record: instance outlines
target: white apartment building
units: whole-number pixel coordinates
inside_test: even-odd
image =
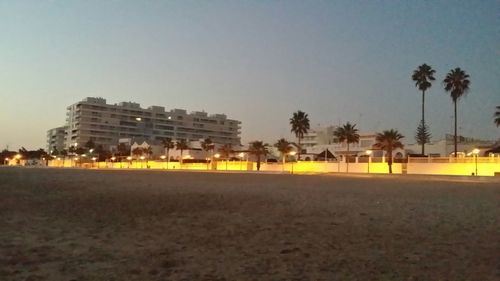
[[[157,141],[168,137],[177,140],[195,140],[210,138],[214,143],[240,145],[241,121],[229,119],[223,114],[217,114],[209,115],[205,112],[194,112],[188,113],[182,109],[174,109],[167,112],[163,106],[153,106],[146,108],[141,108],[140,104],[132,102],[123,102],[116,104],[107,104],[104,98],[87,97],[81,101],[67,107],[67,132],[65,144],[65,149],[75,145],[84,145],[88,140],[93,140],[96,145],[101,145],[105,148],[115,147],[120,139],[127,138],[142,138]]]
[[[61,126],[63,127],[58,127],[51,129],[47,131],[47,144],[46,151],[51,153],[51,152],[55,150],[60,152],[61,151],[65,148],[65,142],[66,136],[67,126]]]

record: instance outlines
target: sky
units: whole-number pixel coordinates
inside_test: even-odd
[[[500,139],[500,129],[493,124],[494,107],[500,104],[500,1],[485,1],[165,1],[46,1],[0,0],[0,150],[7,146],[11,149],[45,147],[46,130],[65,124],[66,107],[88,96],[104,97],[110,103],[133,100],[145,107],[154,105],[213,113],[225,113],[230,118],[242,121],[242,144],[259,139],[273,144],[280,137],[291,138],[289,120],[293,112],[301,110],[309,114],[311,127],[342,124],[348,121],[356,123],[361,132],[377,132],[392,128],[397,129],[404,135],[406,143],[414,143],[414,132],[421,118],[421,96],[410,76],[419,64],[427,63],[436,70],[436,81],[426,95],[426,120],[435,141],[452,132],[453,106],[451,98],[443,89],[442,81],[451,68],[460,67],[470,75],[471,87],[469,94],[458,102],[459,134],[486,139]]]

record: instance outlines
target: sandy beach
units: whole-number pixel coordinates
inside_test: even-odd
[[[89,170],[45,168],[0,168],[0,280],[219,280],[426,280],[500,280],[500,181],[496,179],[436,177],[250,174],[190,172]]]

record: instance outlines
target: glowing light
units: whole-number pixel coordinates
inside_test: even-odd
[[[61,160],[62,159],[58,157],[57,160]]]
[[[167,158],[165,157],[167,156],[163,155],[159,157],[163,160]]]
[[[95,149],[90,149],[89,151],[91,154],[94,150]]]
[[[216,158],[220,158],[220,153],[219,155],[218,153],[213,156]]]
[[[190,155],[186,155],[182,158],[185,159],[191,159],[194,158]]]
[[[139,117],[138,117],[134,119],[136,119],[136,121],[141,121],[143,119]]]
[[[128,156],[126,159],[130,161],[132,160],[132,157]]]
[[[111,160],[114,161],[116,160],[116,157],[112,156],[114,157],[111,157]]]
[[[242,158],[245,156],[245,153],[241,152],[240,154],[239,152],[239,157]]]
[[[77,161],[80,159],[77,157],[75,157],[74,160]]]
[[[19,154],[15,155],[16,160],[17,159],[20,159],[22,156]]]
[[[9,161],[9,158],[5,158],[6,161]]]
[[[294,156],[298,153],[296,151],[292,151],[288,153],[290,154],[288,155]]]
[[[98,159],[96,157],[92,157],[92,160],[95,161]]]
[[[143,160],[146,158],[144,156],[140,156],[140,159]]]
[[[369,155],[370,155],[374,152],[371,150],[366,150],[366,154]]]
[[[88,156],[85,154],[80,155],[83,157],[84,157]]]
[[[473,154],[475,155],[479,154],[480,150],[476,148],[475,147],[472,151]]]

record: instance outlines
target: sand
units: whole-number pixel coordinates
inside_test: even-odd
[[[436,177],[248,174],[226,173],[144,171],[119,171],[34,168],[0,168],[0,280],[282,280],[500,280],[500,181],[496,179]]]

